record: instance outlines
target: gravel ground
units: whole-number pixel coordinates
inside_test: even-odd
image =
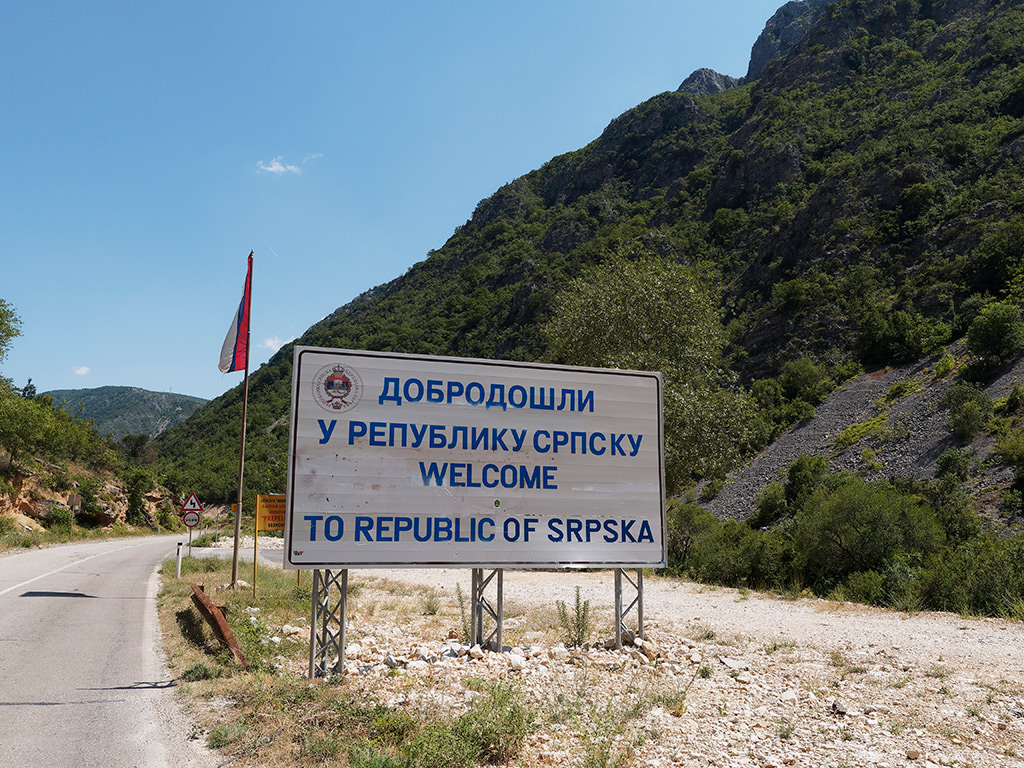
[[[482,652],[445,637],[457,636],[458,612],[452,610],[457,583],[468,593],[468,570],[378,570],[350,572],[350,588],[357,584],[349,615],[348,681],[394,707],[455,714],[476,695],[472,680],[503,677],[518,680],[537,713],[537,729],[513,766],[718,766],[724,768],[896,766],[959,766],[1024,768],[1024,623],[932,613],[908,614],[807,598],[793,599],[659,578],[645,579],[646,641],[642,647],[567,649],[556,640],[555,600],[572,603],[577,585],[593,606],[599,626],[612,627],[613,579],[611,572],[504,572],[506,653]],[[426,595],[436,595],[449,611],[430,617],[413,608]],[[406,595],[407,608],[395,612],[395,595]],[[536,630],[546,616],[548,632]]]

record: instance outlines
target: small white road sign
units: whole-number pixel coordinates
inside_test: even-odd
[[[199,513],[195,511],[188,511],[183,514],[182,520],[183,524],[190,529],[196,527],[199,523],[201,518]]]

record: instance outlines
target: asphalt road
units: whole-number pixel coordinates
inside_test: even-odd
[[[197,740],[189,738],[192,728],[173,703],[173,683],[160,654],[156,611],[157,569],[164,557],[173,556],[179,535],[55,546],[0,556],[0,763],[27,768],[86,768],[92,766],[150,768],[169,766],[215,766],[218,759]]]

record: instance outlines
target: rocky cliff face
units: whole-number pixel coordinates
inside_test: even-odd
[[[69,494],[77,492],[77,482],[66,487],[55,481],[56,473],[64,474],[59,467],[43,462],[38,472],[23,469],[9,477],[11,490],[0,494],[0,516],[7,517],[26,530],[43,530],[55,525],[66,525],[62,516],[67,514]],[[97,509],[92,512],[83,512],[76,516],[76,523],[106,528],[126,524],[129,508],[127,492],[122,483],[110,477],[100,477],[101,483],[96,493]],[[173,505],[173,500],[165,489],[159,488],[144,495],[144,513],[148,525],[157,526],[160,505]],[[54,489],[55,485],[62,488],[58,491]]]
[[[771,61],[785,57],[800,41],[813,24],[818,20],[826,7],[833,0],[792,0],[779,8],[777,12],[771,17],[752,47],[748,69],[744,81],[750,81],[760,79]]]
[[[693,95],[713,95],[746,82],[759,79],[770,62],[783,58],[801,41],[809,29],[820,17],[825,8],[831,0],[792,0],[781,6],[769,20],[752,47],[747,73],[742,79],[721,74],[712,69],[704,68],[697,69],[684,80],[676,91]]]
[[[740,83],[740,81],[736,78],[727,75],[723,75],[709,68],[700,68],[687,77],[679,87],[678,92],[696,95],[711,95],[719,93]]]

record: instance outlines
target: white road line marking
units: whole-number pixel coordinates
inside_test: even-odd
[[[120,551],[133,547],[139,546],[142,544],[134,544],[123,547],[95,554],[79,560],[66,564],[66,565],[17,584],[0,591],[0,596],[17,589],[78,564],[85,562],[94,558]]]

